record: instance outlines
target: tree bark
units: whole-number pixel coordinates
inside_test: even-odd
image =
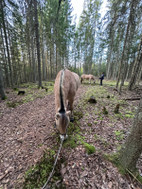
[[[10,55],[9,49],[7,36],[5,23],[4,16],[4,10],[2,9],[4,9],[3,5],[3,1],[0,1],[0,6],[2,18],[2,21],[4,34],[6,46],[8,59],[9,70],[10,74],[10,80],[12,88],[13,86],[13,78],[12,69]]]
[[[10,83],[9,80],[8,67],[7,62],[5,49],[4,42],[2,28],[1,31],[1,35],[2,43],[3,51],[3,55],[4,59],[3,57],[4,63],[5,77],[6,82],[6,86],[9,86]]]
[[[141,98],[139,106],[135,116],[133,126],[131,132],[128,137],[123,147],[120,151],[119,159],[121,164],[126,171],[127,169],[132,172],[135,172],[136,170],[136,164],[142,152],[142,98]]]
[[[35,26],[36,40],[37,53],[38,67],[38,78],[39,82],[38,87],[41,88],[42,87],[41,72],[41,65],[40,54],[40,50],[39,35],[39,25],[38,20],[37,5],[37,0],[34,0],[34,4],[35,18]]]
[[[139,71],[140,70],[142,69],[142,36],[139,44],[137,57],[134,64],[132,73],[132,77],[131,78],[128,86],[128,90],[132,90],[136,83]]]
[[[131,16],[133,12],[133,10],[134,0],[132,0],[131,5],[129,16],[128,21],[126,32],[124,43],[123,48],[121,59],[119,67],[118,78],[117,79],[116,88],[118,88],[119,83],[123,72],[122,71],[122,70],[124,66],[123,63],[124,65],[124,58],[126,46],[127,45],[127,41],[129,33],[130,24],[131,20]],[[121,92],[121,88],[120,87],[119,92]]]
[[[1,67],[0,65],[0,92],[1,98],[3,101],[6,97],[4,90],[3,84],[3,80]]]

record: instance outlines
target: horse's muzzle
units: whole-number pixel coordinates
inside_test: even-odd
[[[60,139],[62,140],[66,140],[68,137],[68,135],[66,134],[60,134]]]

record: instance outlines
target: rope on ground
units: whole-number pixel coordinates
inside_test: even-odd
[[[61,138],[61,141],[59,149],[54,163],[53,168],[47,180],[47,181],[42,188],[43,189],[50,189],[48,186],[48,184],[53,175],[54,170],[56,165],[59,154],[61,150],[64,139],[65,138]]]

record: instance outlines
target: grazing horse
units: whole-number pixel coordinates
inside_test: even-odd
[[[73,104],[75,95],[80,84],[80,80],[78,75],[76,73],[72,72],[67,69],[62,69],[64,70],[59,71],[55,80],[54,88],[55,100],[55,107],[56,113],[55,118],[56,126],[59,131],[61,135],[66,135],[66,131],[69,123],[71,121],[73,121]]]
[[[83,80],[89,80],[89,83],[91,83],[91,80],[94,81],[95,84],[95,77],[93,75],[89,74],[90,75],[84,74],[82,75],[81,76],[81,84]]]

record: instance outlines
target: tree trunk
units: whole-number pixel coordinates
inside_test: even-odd
[[[1,67],[0,65],[0,92],[1,98],[3,101],[6,97],[3,86],[3,80]]]
[[[118,77],[117,80],[116,87],[117,89],[121,78],[122,72],[122,70],[124,66],[123,63],[124,65],[124,58],[126,46],[129,33],[130,24],[131,20],[131,16],[133,12],[133,10],[134,0],[132,0],[131,5],[130,12],[128,20],[128,25],[127,26],[125,38],[123,48],[121,59],[119,67]],[[120,87],[119,92],[122,92],[120,90],[122,89]]]
[[[57,61],[58,57],[57,44],[56,45],[56,60],[55,65],[56,63],[55,68],[55,72],[56,74],[54,75],[57,75],[57,67],[58,59]]]
[[[137,82],[138,86],[140,83],[140,82],[142,75],[142,65],[140,70],[139,70]]]
[[[50,49],[50,80],[52,77],[52,57],[51,46]],[[50,45],[51,45],[51,44],[50,43]]]
[[[142,36],[141,39],[138,49],[138,52],[137,57],[134,64],[132,73],[132,77],[131,78],[128,86],[128,90],[132,90],[136,83],[139,71],[140,70],[142,69]]]
[[[128,137],[123,147],[120,151],[119,159],[121,164],[125,170],[130,170],[131,172],[135,172],[136,170],[136,164],[142,152],[142,98],[141,98],[139,106],[135,116],[133,126],[131,132]]]
[[[10,84],[9,79],[8,68],[7,63],[6,54],[4,44],[3,33],[1,28],[1,33],[2,45],[3,49],[4,63],[5,77],[6,82],[6,86],[9,86],[9,82]]]
[[[36,39],[37,53],[38,67],[38,74],[39,86],[37,87],[41,88],[42,87],[41,72],[41,67],[40,54],[40,50],[39,35],[38,27],[39,25],[38,20],[37,5],[37,0],[34,0],[34,4],[35,18],[35,27]]]
[[[10,74],[10,80],[12,88],[13,86],[13,75],[12,77],[13,73],[12,75],[12,69],[10,55],[9,49],[7,36],[5,22],[4,17],[4,13],[3,9],[4,9],[3,5],[3,1],[0,1],[0,7],[2,14],[1,12],[2,17],[2,21],[4,34],[6,46],[8,59],[8,62]]]
[[[127,70],[128,66],[128,59],[127,61],[124,65],[124,66],[123,70],[124,68],[121,80],[120,88],[119,90],[121,93],[122,87],[123,85],[124,87],[124,82],[126,78],[128,69]]]

